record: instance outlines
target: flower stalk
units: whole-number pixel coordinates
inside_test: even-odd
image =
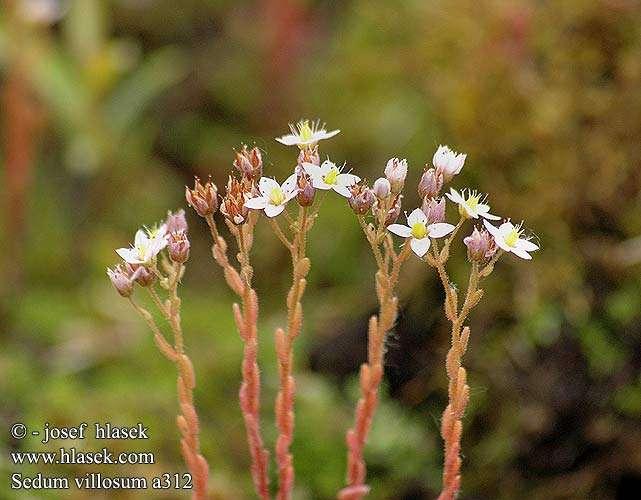
[[[244,344],[242,367],[242,381],[239,393],[239,399],[245,425],[248,444],[252,461],[251,473],[257,495],[263,499],[269,499],[269,487],[268,466],[269,454],[264,445],[260,428],[260,373],[257,359],[258,351],[258,343],[257,322],[259,309],[257,295],[252,287],[253,269],[250,262],[250,252],[252,247],[254,230],[257,218],[254,214],[249,214],[245,223],[237,226],[227,218],[227,224],[231,233],[235,237],[238,248],[237,258],[239,265],[239,269],[230,263],[227,254],[228,245],[219,232],[211,212],[205,216],[213,240],[212,254],[215,261],[222,268],[225,280],[231,290],[239,297],[241,304],[234,303],[232,307],[237,330]]]

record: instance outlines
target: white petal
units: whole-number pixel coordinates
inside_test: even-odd
[[[269,200],[265,197],[256,197],[250,199],[245,202],[244,206],[251,209],[264,209],[267,205]]]
[[[526,260],[530,260],[533,258],[526,251],[517,247],[512,249],[512,253],[513,253],[519,257]]]
[[[266,215],[271,218],[276,216],[283,212],[285,208],[284,204],[278,206],[269,204],[264,209]]]
[[[116,249],[116,253],[126,262],[134,264],[139,263],[143,263],[137,258],[137,253],[133,249],[127,248],[120,248]]]
[[[145,244],[149,239],[147,234],[145,230],[141,229],[140,229],[136,232],[134,242],[135,247],[136,246],[141,246]]]
[[[411,233],[411,228],[407,226],[399,224],[392,224],[387,227],[389,231],[399,236],[406,238],[410,237]]]
[[[539,249],[539,246],[526,239],[519,239],[516,244],[516,248],[527,252],[535,251]]]
[[[293,173],[284,181],[281,187],[283,191],[286,195],[295,189],[296,189],[297,183],[297,174]]]
[[[450,193],[446,193],[446,195],[449,199],[455,203],[459,204],[463,204],[465,200],[464,199],[460,194],[459,192],[452,188],[450,188]]]
[[[269,196],[274,188],[280,189],[278,182],[271,178],[265,177],[261,177],[258,184],[259,190],[264,196]]]
[[[514,225],[510,222],[508,221],[501,224],[498,229],[500,235],[502,236],[506,236],[512,232],[515,229]]]
[[[339,185],[336,185],[332,186],[333,190],[339,194],[347,198],[351,198],[352,195],[350,190],[348,187]]]
[[[297,135],[289,134],[275,139],[275,140],[284,145],[285,145],[289,146],[298,144],[300,140],[298,136]]]
[[[435,238],[440,238],[450,233],[455,229],[454,225],[447,223],[435,223],[428,226],[428,232],[430,237]]]
[[[498,237],[502,239],[502,236],[501,229],[493,225],[486,220],[484,220],[484,225],[490,234],[492,234],[495,238]],[[504,223],[503,225],[500,227],[503,227]]]
[[[292,192],[285,193],[285,199],[283,203],[284,204],[288,202],[292,199],[298,194],[299,190],[300,189],[296,188],[291,191]]]
[[[336,166],[333,162],[328,159],[327,158],[320,166],[320,171],[322,175],[326,175],[332,168],[336,168]]]
[[[340,133],[340,130],[335,130],[328,132],[324,130],[319,130],[315,135],[317,140],[328,139]]]
[[[335,186],[325,183],[325,182],[322,178],[318,177],[312,177],[312,186],[317,189],[326,190],[332,189]]]
[[[339,174],[336,179],[336,181],[337,185],[342,186],[350,186],[359,182],[361,178],[353,174],[344,173],[346,174]]]
[[[302,165],[306,173],[312,177],[319,177],[323,175],[320,166],[310,163],[306,162]]]
[[[479,215],[484,218],[486,219],[493,220],[500,220],[501,218],[501,217],[491,214],[488,212],[480,212]]]
[[[430,247],[430,239],[426,237],[421,239],[412,238],[410,241],[410,245],[412,249],[417,256],[422,257],[426,254]]]
[[[512,252],[516,249],[515,248],[508,245],[505,241],[503,237],[499,236],[494,236],[494,239],[497,245],[498,246],[502,249],[507,252]]]
[[[407,218],[408,224],[410,227],[417,223],[425,223],[427,222],[427,218],[423,211],[419,208],[415,208],[410,214]]]

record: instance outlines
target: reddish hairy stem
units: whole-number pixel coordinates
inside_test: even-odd
[[[238,258],[240,265],[240,273],[228,260],[226,242],[219,234],[212,216],[206,216],[213,240],[212,253],[215,260],[223,270],[224,277],[228,285],[241,299],[241,306],[233,304],[233,312],[238,332],[244,344],[242,366],[241,364],[242,381],[239,393],[240,406],[244,420],[248,445],[252,461],[251,470],[253,482],[257,495],[264,500],[269,499],[269,485],[268,466],[269,454],[264,445],[260,428],[260,373],[257,360],[258,346],[257,322],[259,308],[257,295],[251,284],[253,270],[250,264],[249,255],[252,243],[254,220],[248,221],[245,226],[230,228],[237,239],[239,250]]]
[[[396,255],[391,247],[384,245],[385,255],[381,255],[374,231],[362,224],[372,248],[378,267],[376,278],[376,290],[379,302],[379,314],[370,318],[368,333],[368,362],[361,365],[359,382],[360,381],[361,396],[356,407],[354,426],[346,432],[346,441],[348,449],[347,476],[347,486],[338,493],[339,500],[359,500],[369,493],[369,487],[365,484],[366,468],[363,453],[378,401],[378,393],[384,370],[385,338],[395,323],[398,311],[398,300],[395,293],[401,266],[409,255],[410,247],[407,243],[400,254]],[[390,270],[387,264],[390,260],[393,263]]]
[[[278,500],[290,500],[294,483],[293,457],[290,451],[290,447],[293,440],[294,422],[295,382],[293,376],[293,342],[302,330],[303,312],[301,301],[306,285],[306,277],[309,271],[310,263],[309,259],[305,257],[306,244],[306,233],[309,229],[307,208],[301,207],[299,213],[296,236],[293,242],[289,247],[292,260],[292,285],[287,296],[287,327],[285,332],[280,328],[275,332],[277,357],[279,368],[279,382],[280,386],[275,405],[276,422],[279,433],[276,444],[276,459],[279,471],[279,489],[277,495]]]

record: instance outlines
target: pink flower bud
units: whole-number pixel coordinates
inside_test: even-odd
[[[186,187],[186,191],[185,195],[188,204],[202,217],[212,214],[218,209],[217,187],[210,180],[203,184],[201,183],[199,178],[195,177],[195,184],[193,189]]]
[[[309,163],[313,164],[317,166],[320,165],[320,157],[318,153],[318,146],[314,146],[313,148],[306,148],[301,150],[298,156],[297,163],[300,167],[305,163]]]
[[[375,201],[375,197],[373,193],[366,185],[360,184],[354,184],[349,188],[352,195],[348,200],[348,202],[353,211],[358,215],[365,215],[372,207]]]
[[[393,205],[388,211],[386,215],[385,221],[384,223],[386,227],[396,222],[401,212],[401,205],[402,195],[399,194],[394,201]]]
[[[380,200],[387,198],[391,193],[391,186],[389,180],[382,177],[377,179],[374,183],[372,190],[374,195]]]
[[[129,272],[121,264],[117,264],[113,270],[109,268],[107,270],[107,274],[109,278],[119,294],[123,297],[129,297],[133,292],[134,283]]]
[[[187,232],[188,228],[184,210],[181,209],[174,213],[169,212],[165,221],[166,231],[168,233],[172,233],[182,231]]]
[[[155,281],[156,275],[150,270],[146,267],[142,265],[133,264],[127,264],[127,268],[131,274],[131,279],[143,287],[149,286]]]
[[[255,147],[250,150],[244,144],[240,152],[236,152],[236,157],[233,163],[234,167],[244,176],[252,180],[256,181],[262,177],[263,168],[262,155],[259,149]]]
[[[443,176],[445,182],[449,182],[452,178],[460,172],[464,165],[466,158],[466,154],[458,154],[447,146],[440,145],[433,157],[433,165]]]
[[[471,235],[464,238],[464,243],[467,247],[468,259],[472,262],[485,263],[494,255],[497,249],[494,239],[485,229],[481,229],[480,231],[475,227]]]
[[[230,176],[228,182],[226,189],[226,193],[221,204],[220,209],[227,219],[237,225],[241,225],[245,222],[249,212],[249,208],[245,207],[245,203],[250,197],[255,187],[253,183],[247,179],[238,180]]]
[[[188,260],[190,248],[190,243],[186,235],[185,231],[170,232],[167,246],[170,259],[174,262],[182,264]]]
[[[305,207],[310,206],[313,204],[315,196],[315,189],[312,184],[312,180],[302,167],[296,167],[298,192],[296,198],[300,206]]]
[[[386,177],[389,181],[391,186],[391,191],[393,194],[397,194],[401,192],[403,188],[408,169],[407,161],[405,159],[391,158],[387,163],[384,172]]]
[[[418,185],[418,193],[421,198],[437,198],[442,188],[444,179],[442,174],[431,168],[424,171]]]
[[[422,210],[425,214],[427,218],[427,224],[441,223],[445,221],[445,216],[446,202],[445,198],[438,199],[432,198],[424,198],[422,206]]]

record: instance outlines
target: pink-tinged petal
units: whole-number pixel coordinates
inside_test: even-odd
[[[257,197],[249,199],[245,202],[244,206],[251,209],[265,209],[268,203],[268,199],[265,197]]]
[[[278,142],[284,145],[291,146],[291,145],[295,145],[299,143],[299,139],[298,135],[290,134],[274,139]]]
[[[263,196],[269,196],[273,189],[280,189],[278,182],[271,178],[265,177],[261,177],[258,184],[259,190]]]
[[[519,257],[526,260],[530,260],[533,258],[526,251],[517,247],[513,248],[512,249],[512,253],[513,253]]]
[[[271,218],[276,216],[283,212],[285,208],[284,204],[278,206],[269,204],[264,209],[266,215]]]
[[[297,174],[293,173],[283,182],[282,187],[283,192],[286,194],[296,189],[297,183]]]
[[[359,182],[361,178],[353,174],[349,174],[345,173],[346,174],[339,174],[336,179],[336,181],[337,185],[342,186],[351,186]]]
[[[407,238],[411,236],[411,228],[407,226],[399,224],[392,224],[387,227],[389,231],[397,235],[402,237]]]
[[[349,188],[345,186],[335,185],[334,184],[333,189],[333,190],[344,197],[349,198],[351,198],[352,194]]]
[[[407,218],[408,224],[410,227],[417,223],[421,223],[425,224],[427,222],[427,218],[424,212],[420,208],[416,208],[411,212]]]
[[[449,234],[455,229],[454,225],[447,223],[435,223],[428,226],[429,236],[433,238],[440,238]]]
[[[459,204],[463,204],[465,200],[464,199],[459,192],[452,188],[450,188],[450,192],[445,195],[453,202]]]
[[[539,246],[526,239],[519,239],[516,244],[516,248],[523,251],[530,252],[535,251],[539,249]]]
[[[319,177],[323,175],[320,166],[311,163],[305,162],[302,166],[306,173],[312,177]]]
[[[426,237],[421,239],[412,238],[410,241],[410,245],[412,249],[417,256],[422,258],[428,251],[430,247],[430,239]]]

